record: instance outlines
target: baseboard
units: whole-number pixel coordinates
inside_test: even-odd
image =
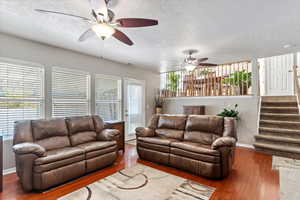
[[[7,175],[13,173],[17,172],[16,171],[16,168],[14,167],[15,168],[11,168],[3,170],[3,175]]]
[[[254,146],[252,145],[240,143],[237,143],[237,146],[243,147],[247,148],[254,149]]]

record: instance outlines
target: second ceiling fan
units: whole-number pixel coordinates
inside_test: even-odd
[[[144,27],[158,25],[158,21],[153,19],[133,18],[122,18],[114,20],[115,16],[114,12],[107,7],[108,3],[112,0],[89,0],[91,7],[91,14],[92,18],[89,18],[71,14],[60,12],[46,10],[40,9],[36,9],[34,10],[41,13],[50,14],[57,14],[77,18],[89,23],[92,26],[87,30],[79,37],[78,41],[82,42],[96,34],[100,38],[103,40],[107,38],[112,36],[122,42],[130,46],[134,44],[129,38],[129,37],[119,30],[118,31],[117,27],[123,28]]]

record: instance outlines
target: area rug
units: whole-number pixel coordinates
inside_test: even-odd
[[[272,169],[275,170],[279,170],[280,168],[295,169],[299,169],[300,171],[300,160],[299,160],[288,158],[276,156],[273,156],[272,159]]]
[[[150,167],[138,164],[136,166],[125,169],[105,178],[95,182],[74,192],[60,198],[58,200],[209,200],[216,188],[211,187],[188,180]]]
[[[134,139],[126,141],[126,144],[128,144],[136,146],[136,139]]]
[[[299,200],[300,198],[300,193],[299,189],[300,181],[300,160],[293,159],[281,157],[273,156],[273,160],[272,165],[273,170],[279,170],[280,188],[280,199],[285,200]]]

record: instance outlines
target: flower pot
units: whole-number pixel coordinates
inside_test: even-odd
[[[156,110],[156,114],[162,114],[162,108],[160,107],[156,107],[155,112]]]

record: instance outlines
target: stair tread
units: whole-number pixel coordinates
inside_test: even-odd
[[[300,116],[300,114],[296,114],[282,113],[262,113],[264,112],[260,113],[261,115],[270,116],[287,116],[285,117],[292,116]]]
[[[299,143],[300,145],[300,137],[299,139],[295,138],[287,137],[280,136],[268,135],[255,135],[255,138],[259,138],[263,139],[276,141],[281,142]]]
[[[295,106],[293,107],[289,106],[291,107],[288,107],[284,106],[286,107],[281,107],[267,106],[262,106],[261,109],[277,109],[284,110],[282,109],[294,110],[299,108]]]
[[[260,120],[260,122],[270,123],[281,124],[281,123],[288,124],[300,124],[300,121],[289,121],[275,120]]]
[[[269,131],[273,132],[271,131],[278,132],[298,132],[300,135],[300,130],[291,129],[279,128],[262,127],[259,127],[259,130],[262,131]]]
[[[283,145],[275,144],[269,144],[261,142],[255,142],[254,145],[256,147],[269,149],[283,152],[287,152],[300,154],[300,147],[287,146]]]

